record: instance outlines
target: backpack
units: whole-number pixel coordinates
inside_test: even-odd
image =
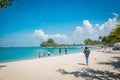
[[[85,49],[84,52],[85,55],[89,55],[90,51],[89,49]]]

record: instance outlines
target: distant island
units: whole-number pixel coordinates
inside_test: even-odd
[[[44,41],[39,45],[42,47],[65,47],[78,46],[83,46],[85,44],[59,44],[54,41],[54,39],[50,38],[46,41]]]

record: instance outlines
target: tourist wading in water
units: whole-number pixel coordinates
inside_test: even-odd
[[[51,53],[49,52],[51,51],[48,51],[48,55],[49,57]]]
[[[65,48],[65,54],[67,54],[67,48]]]
[[[61,55],[61,51],[62,52],[60,47],[59,51],[59,55]]]
[[[83,52],[85,55],[86,61],[86,65],[88,65],[89,59],[90,49],[89,51],[88,47],[85,47],[84,51]]]

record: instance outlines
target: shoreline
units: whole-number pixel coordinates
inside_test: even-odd
[[[41,58],[39,59],[25,60],[13,62],[4,63],[0,63],[0,80],[51,80],[49,79],[54,80],[78,80],[95,79],[120,79],[120,66],[118,60],[119,58],[120,60],[120,54],[118,53],[113,53],[108,51],[108,53],[101,52],[97,52],[97,50],[93,50],[95,51],[91,51],[91,53],[89,57],[89,64],[87,67],[85,64],[85,58],[84,54],[78,53],[73,54],[63,55],[52,57]]]
[[[46,58],[54,57],[67,55],[76,54],[82,54],[84,52],[82,51],[78,52],[74,52],[65,54],[57,55],[53,55],[42,57],[44,56],[40,57],[39,56],[38,54],[38,58],[24,58],[15,60],[7,61],[3,62],[5,61],[1,62],[0,63],[0,64],[5,63],[17,62],[22,61],[33,60]],[[100,48],[95,49],[97,50],[91,50],[91,52],[94,51],[96,51],[100,49]]]
[[[51,54],[52,55],[48,56],[46,51],[45,55],[44,57],[44,53],[40,54],[39,55],[40,52],[37,53],[39,54],[35,53],[35,56],[34,54],[32,58],[32,56],[26,57],[23,56],[22,58],[21,56],[17,58],[13,57],[14,58],[10,58],[6,59],[8,58],[4,59],[3,57],[3,61],[1,58],[0,63],[14,62],[15,60],[15,62],[18,61],[26,60],[37,59],[42,58],[51,57],[60,56],[60,54],[58,53],[51,52]],[[78,53],[83,52],[83,49],[82,51],[83,47],[82,49],[81,47],[79,52],[77,51],[78,52],[73,52],[69,49],[68,48],[68,53],[67,54],[63,52],[65,51],[62,51],[61,55],[75,54]],[[90,51],[94,51],[93,47],[92,49],[91,47],[92,50]],[[95,50],[96,50],[96,49],[95,48]]]
[[[19,62],[24,61],[31,61],[43,59],[46,58],[44,59],[49,58],[50,58],[62,56],[72,55],[77,54],[82,54],[82,52],[77,53],[79,52],[75,53],[71,53],[58,55],[50,56],[42,57],[38,58],[40,57],[36,58],[34,58],[30,59],[32,58],[28,59],[24,59],[13,61],[4,62],[0,62],[0,64],[9,63]]]

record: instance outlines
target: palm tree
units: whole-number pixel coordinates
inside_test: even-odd
[[[120,24],[119,24],[115,26],[117,27],[116,28],[112,30],[112,31],[109,36],[110,36],[111,39],[115,42],[120,42]]]
[[[108,36],[104,36],[102,40],[102,43],[105,45],[111,45],[112,41],[110,37]]]
[[[103,40],[102,39],[102,36],[99,36],[99,41]]]

